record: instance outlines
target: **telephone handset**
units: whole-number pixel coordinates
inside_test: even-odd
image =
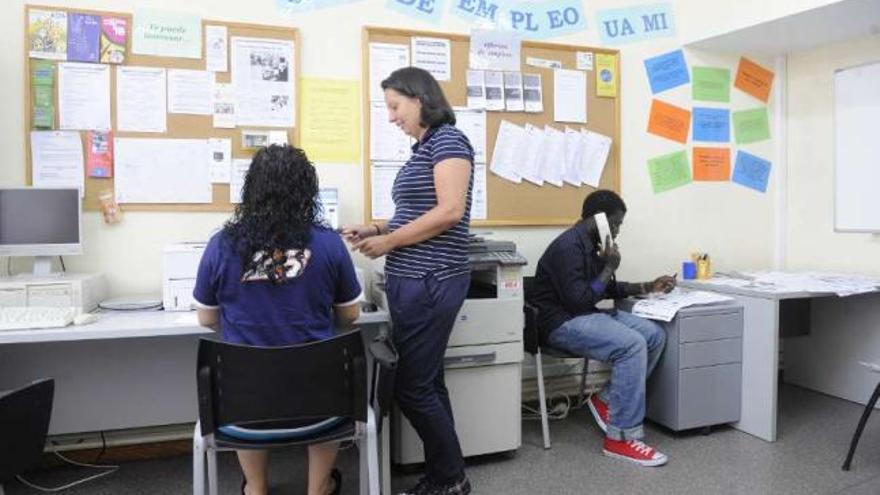
[[[604,252],[606,247],[605,245],[606,239],[610,238],[613,243],[613,238],[606,214],[604,212],[600,212],[593,216],[598,231],[600,252]]]

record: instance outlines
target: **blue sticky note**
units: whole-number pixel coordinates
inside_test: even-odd
[[[682,49],[675,51],[644,60],[644,63],[653,95],[654,94],[682,85],[690,83],[690,79],[689,72]]]
[[[731,181],[760,192],[766,192],[771,166],[771,162],[743,151],[739,150],[736,157],[735,166]]]
[[[387,0],[386,4],[386,8],[402,13],[413,18],[435,24],[439,23],[445,10],[445,0]]]
[[[730,142],[730,111],[726,109],[695,107],[692,111],[693,133],[693,141],[716,142]]]
[[[638,41],[666,37],[675,36],[675,26],[672,6],[669,2],[651,5],[645,5],[627,8],[601,10],[597,14],[597,25],[602,43],[608,45],[616,45]]]

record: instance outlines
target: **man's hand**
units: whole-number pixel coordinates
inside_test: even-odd
[[[606,236],[605,247],[600,256],[605,262],[606,267],[614,271],[619,267],[621,260],[621,256],[618,249],[618,245],[612,241],[611,236]]]
[[[666,275],[662,275],[654,280],[651,284],[651,288],[652,292],[659,292],[668,293],[672,291],[676,285],[676,280],[675,275],[671,276]]]

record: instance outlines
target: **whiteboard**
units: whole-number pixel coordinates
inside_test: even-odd
[[[880,232],[880,129],[880,61],[868,64],[837,70],[834,76],[834,151],[835,185],[834,225],[836,231],[861,232]]]

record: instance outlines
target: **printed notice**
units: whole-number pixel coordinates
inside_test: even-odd
[[[432,74],[437,81],[447,81],[451,79],[450,45],[450,40],[441,38],[412,37],[411,41],[412,57],[412,65],[425,70]]]

